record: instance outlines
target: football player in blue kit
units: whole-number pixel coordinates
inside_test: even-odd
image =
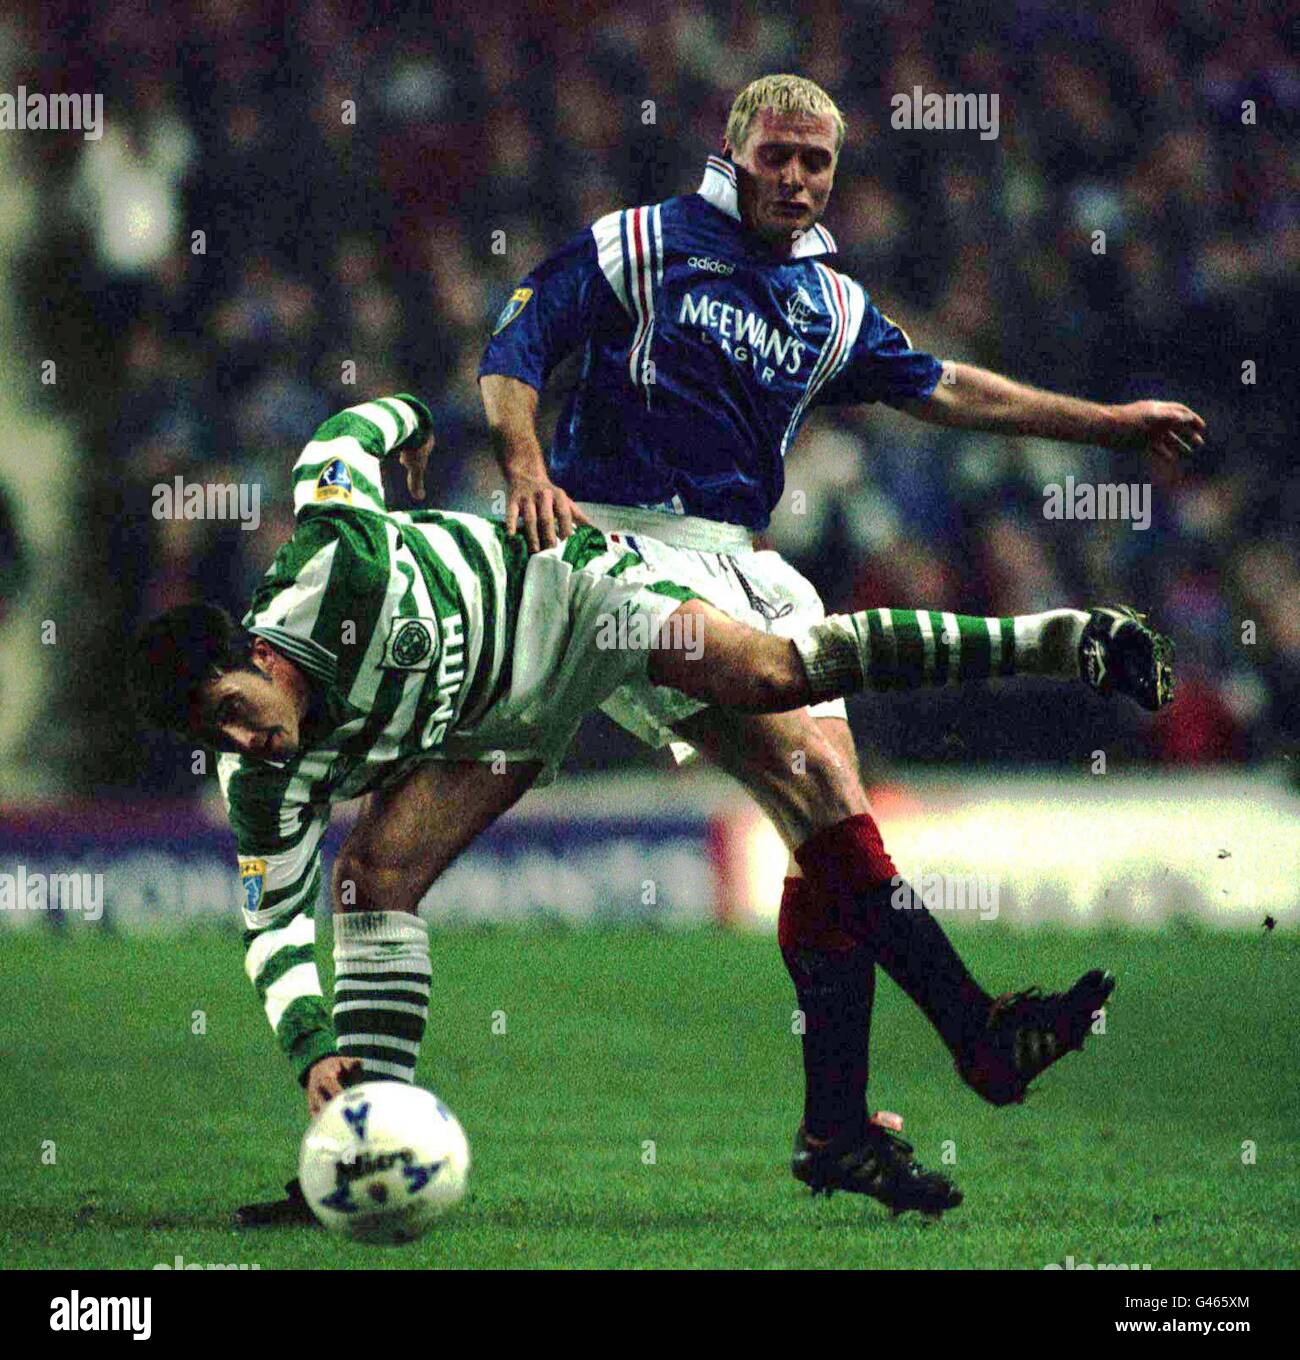
[[[930,424],[1148,452],[1167,462],[1202,445],[1203,420],[1183,404],[1159,400],[1109,406],[1036,389],[966,364],[939,361],[875,306],[863,285],[834,268],[835,240],[822,224],[846,127],[832,99],[809,79],[779,74],[754,81],[734,101],[719,156],[709,156],[698,192],[604,215],[524,278],[503,309],[480,365],[480,388],[507,486],[507,529],[521,529],[533,550],[549,548],[584,523],[620,537],[646,561],[754,629],[796,639],[825,616],[815,589],[776,553],[753,548],[784,490],[784,458],[814,405],[883,402]],[[1110,973],[1093,969],[1065,992],[990,995],[975,981],[920,898],[898,911],[899,880],[862,787],[831,646],[804,656],[814,702],[790,712],[758,714],[702,706],[675,688],[615,694],[602,709],[648,744],[697,751],[742,782],[776,824],[793,856],[779,915],[779,943],[804,1016],[805,1111],[795,1141],[793,1173],[815,1189],[866,1192],[893,1207],[943,1211],[961,1200],[948,1179],[920,1168],[906,1143],[867,1118],[868,1038],[877,963],[921,1008],[947,1044],[962,1078],[992,1104],[1017,1103],[1034,1077],[1082,1043],[1114,984]],[[874,689],[915,688],[1030,673],[1128,694],[1150,710],[1170,699],[1172,647],[1129,608],[1093,608],[987,620],[922,609],[874,611],[870,638],[862,638]],[[581,370],[546,453],[535,429],[539,394],[557,362],[580,350]]]

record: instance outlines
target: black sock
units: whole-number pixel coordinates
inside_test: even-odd
[[[873,950],[877,962],[929,1019],[954,1055],[983,1027],[992,999],[975,982],[939,923],[905,881],[898,879],[852,893],[851,919],[844,922],[846,930]]]
[[[802,1049],[805,1077],[804,1125],[807,1133],[818,1139],[828,1139],[863,1126],[869,1069],[869,1036],[875,984],[874,960],[868,947],[860,944],[844,951],[794,947],[782,953],[795,986],[797,1000],[803,1019]]]
[[[790,877],[786,880],[778,921],[778,940],[785,965],[794,983],[802,1022],[801,1041],[805,1080],[804,1129],[815,1139],[823,1141],[863,1128],[869,1065],[869,1036],[875,984],[875,957],[869,945],[853,939],[836,922],[840,905],[837,897],[824,894],[807,878]]]

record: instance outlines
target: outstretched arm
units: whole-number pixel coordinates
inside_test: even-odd
[[[306,1092],[312,1116],[360,1069],[356,1060],[341,1056],[316,964],[315,910],[321,886],[321,846],[329,821],[327,806],[283,809],[278,795],[283,782],[277,772],[249,768],[238,756],[225,753],[218,762],[219,781],[237,844],[243,903],[245,967],[276,1038]]]
[[[1093,444],[1112,449],[1146,449],[1164,461],[1173,462],[1203,445],[1204,420],[1187,406],[1169,401],[1142,401],[1121,405],[1105,405],[1037,389],[972,365],[946,363],[943,377],[928,397],[900,403],[904,410],[925,422],[946,427],[1019,435],[1031,435],[1073,443]]]

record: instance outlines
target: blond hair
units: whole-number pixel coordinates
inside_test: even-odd
[[[830,96],[812,80],[792,74],[774,74],[758,78],[745,87],[736,98],[730,110],[725,131],[726,140],[734,152],[743,148],[754,118],[762,109],[771,109],[780,114],[797,113],[832,117],[835,129],[835,151],[837,156],[845,138],[846,126],[842,115]]]

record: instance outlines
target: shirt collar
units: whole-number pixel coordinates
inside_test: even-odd
[[[247,628],[250,633],[264,638],[298,665],[313,683],[309,687],[308,705],[300,730],[300,752],[286,760],[276,761],[258,757],[243,758],[280,769],[286,768],[300,757],[303,751],[317,745],[357,712],[337,691],[338,663],[334,654],[310,638],[305,638],[274,625],[258,625]]]
[[[262,637],[280,650],[310,676],[331,689],[337,681],[337,659],[334,654],[310,638],[305,638],[275,625],[256,625],[247,628],[251,634]]]
[[[716,156],[709,156],[698,193],[712,206],[738,222],[741,220],[738,201],[736,169],[732,161]],[[837,246],[831,233],[818,223],[796,240],[790,258],[805,258],[836,252]]]

